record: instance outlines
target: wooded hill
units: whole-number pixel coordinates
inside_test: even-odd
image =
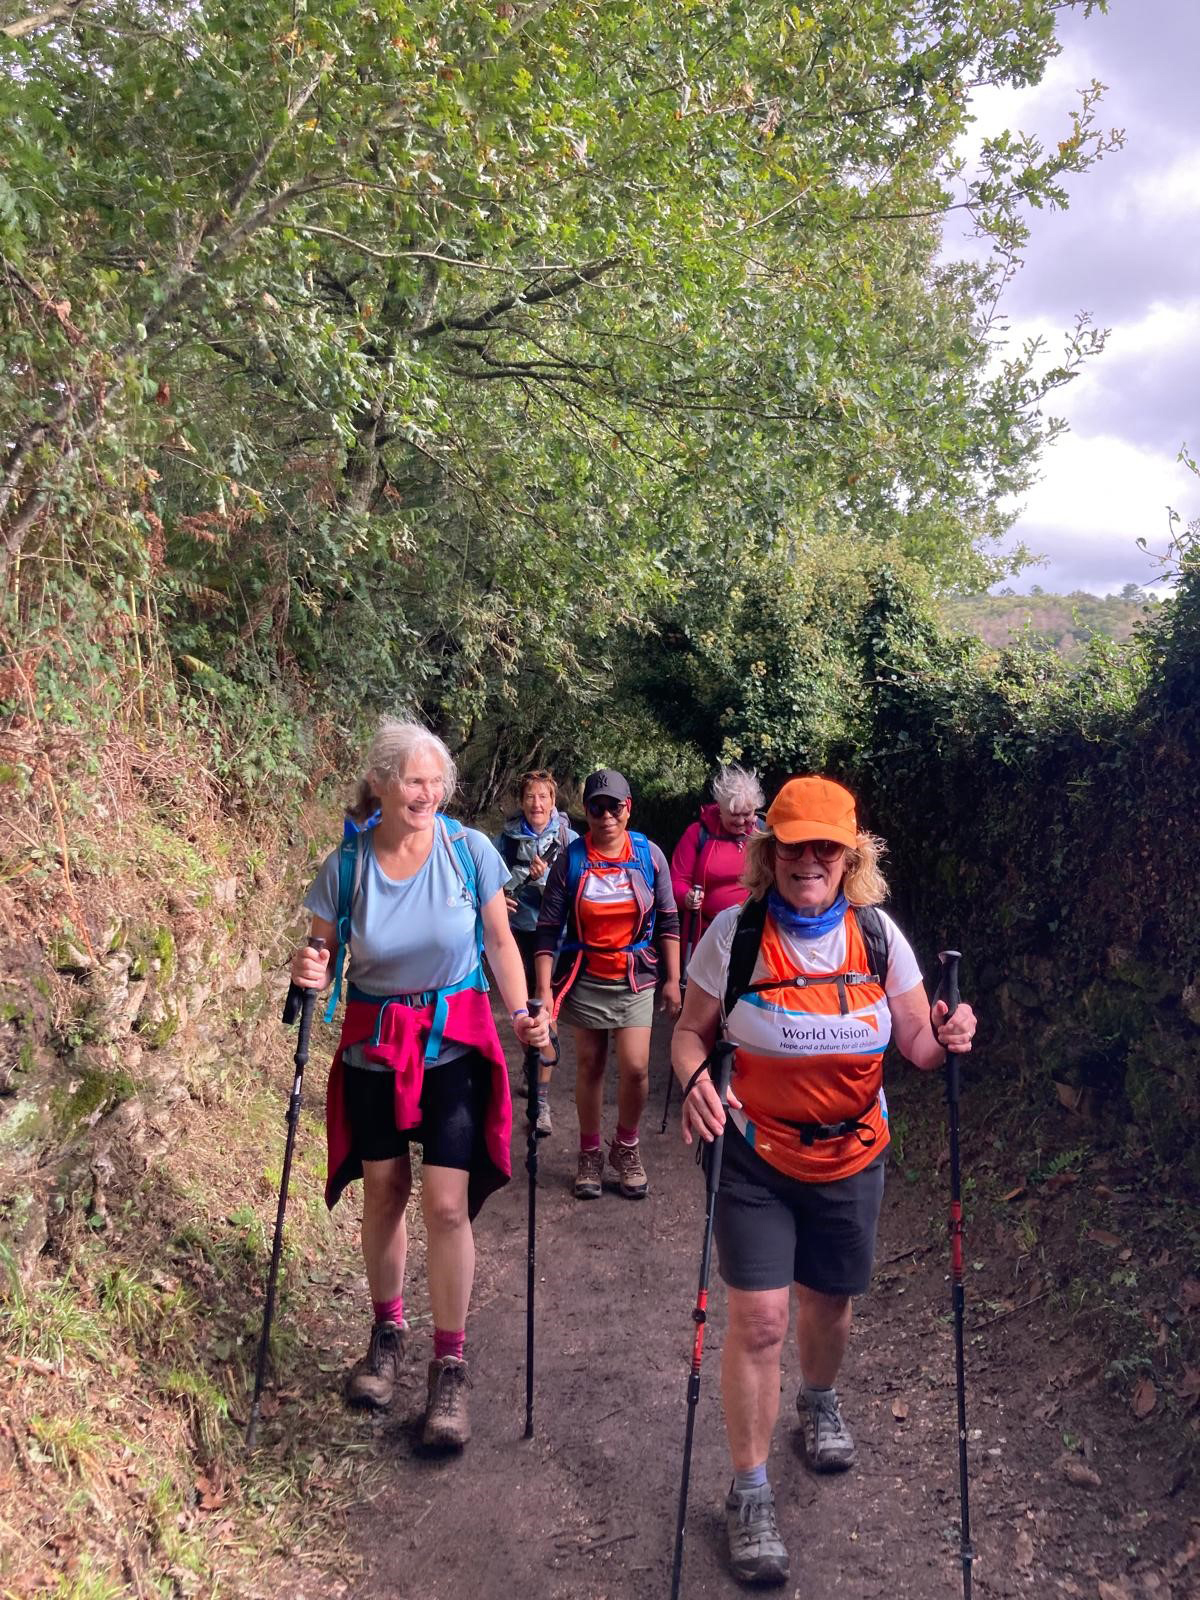
[[[1028,594],[1017,594],[1006,588],[995,594],[941,597],[938,604],[939,614],[952,629],[978,637],[994,647],[1004,647],[1024,637],[1034,644],[1041,644],[1074,663],[1082,659],[1089,641],[1098,637],[1125,644],[1132,638],[1135,628],[1152,618],[1162,602],[1129,583],[1121,593],[1101,597],[1086,591],[1074,591],[1065,595],[1049,594],[1035,585]]]

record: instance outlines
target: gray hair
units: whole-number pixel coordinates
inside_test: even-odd
[[[457,768],[449,749],[439,737],[423,725],[414,721],[385,716],[381,718],[367,752],[366,773],[360,781],[355,801],[349,812],[359,822],[365,821],[378,806],[378,790],[400,780],[414,757],[426,752],[433,752],[441,763],[444,786],[441,808],[447,807],[457,786]]]
[[[723,810],[730,811],[736,807],[741,810],[752,809],[758,811],[765,803],[765,797],[756,773],[733,763],[719,768],[712,785],[714,799]]]

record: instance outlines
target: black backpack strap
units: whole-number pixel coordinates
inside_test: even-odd
[[[878,979],[880,985],[886,989],[888,970],[888,945],[886,932],[880,911],[876,906],[853,907],[854,914],[867,949],[870,974]]]
[[[767,912],[767,901],[764,895],[761,899],[749,899],[739,913],[731,947],[723,1009],[723,1016],[727,1019],[739,998],[750,990],[754,970],[760,950]]]

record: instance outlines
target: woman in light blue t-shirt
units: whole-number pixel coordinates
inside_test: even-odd
[[[477,918],[481,923],[488,961],[521,1046],[546,1046],[549,1023],[530,1018],[522,961],[511,933],[504,893],[510,870],[484,835],[470,828],[461,832],[470,860],[465,864],[440,813],[453,791],[457,773],[444,743],[420,725],[385,718],[373,741],[353,817],[362,825],[378,811],[378,822],[363,834],[350,919],[347,1014],[327,1100],[330,1164],[327,1199],[332,1205],[348,1180],[361,1174],[364,1186],[362,1248],[375,1316],[368,1351],[347,1376],[346,1397],[352,1405],[381,1409],[390,1405],[404,1355],[403,1295],[407,1247],[406,1209],[412,1186],[410,1142],[422,1144],[422,1193],[434,1351],[429,1367],[424,1443],[458,1449],[469,1439],[465,1326],[474,1272],[473,1214],[482,1192],[507,1178],[510,1110],[504,1060],[479,963]],[[292,957],[291,976],[298,985],[318,989],[328,982],[338,939],[338,851],[325,859],[304,903],[312,914],[311,935],[327,943],[323,951],[304,946]]]

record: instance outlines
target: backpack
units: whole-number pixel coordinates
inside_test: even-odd
[[[703,854],[705,845],[714,837],[702,819],[697,821],[698,833],[696,860],[694,870],[694,881],[699,882],[703,877]],[[765,831],[765,824],[761,816],[756,815],[754,832],[760,832]]]
[[[324,1016],[326,1024],[333,1020],[341,994],[344,957],[350,940],[352,907],[360,891],[364,866],[366,836],[379,822],[381,814],[377,811],[361,825],[348,815],[345,819],[338,866],[337,947],[332,991]],[[443,846],[449,850],[451,860],[475,911],[475,934],[477,963],[483,960],[483,929],[477,885],[476,864],[466,842],[465,827],[460,823],[439,813],[435,817],[435,828]]]
[[[566,860],[567,906],[573,912],[577,902],[579,887],[585,872],[590,869],[586,837],[579,836],[568,846]],[[656,875],[648,838],[643,834],[630,829],[627,835],[633,851],[632,860],[617,864],[640,871],[653,897],[655,887]],[[627,949],[629,953],[643,949],[653,941],[656,911],[652,905],[645,938]],[[562,946],[563,950],[582,949],[580,941],[569,941]]]
[[[766,896],[758,900],[748,900],[740,911],[731,947],[727,981],[723,1005],[723,1017],[727,1019],[738,1000],[747,993],[785,986],[781,979],[753,985],[751,980],[758,957],[767,913]],[[856,982],[875,981],[886,988],[888,957],[886,933],[878,907],[851,907],[867,949],[871,971],[866,974],[853,973],[831,974],[817,978],[787,980],[787,985],[805,986],[820,983],[835,983],[843,995],[846,986]]]

